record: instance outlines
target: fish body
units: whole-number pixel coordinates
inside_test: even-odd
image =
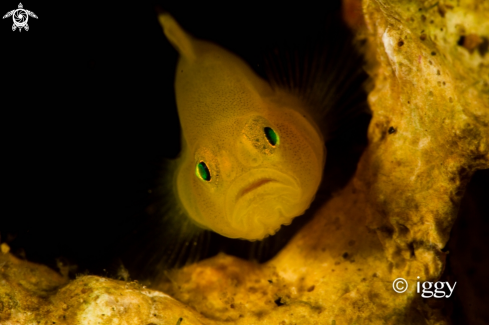
[[[182,132],[182,150],[177,160],[174,179],[172,184],[178,203],[193,222],[203,229],[209,229],[226,237],[259,240],[275,233],[281,225],[290,224],[293,218],[303,214],[313,200],[321,180],[326,157],[326,150],[322,133],[304,104],[297,97],[273,87],[257,75],[241,58],[213,43],[196,39],[185,32],[169,14],[162,14],[159,18],[166,36],[179,53],[175,82],[175,91]]]

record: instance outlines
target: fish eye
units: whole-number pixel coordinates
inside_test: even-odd
[[[268,141],[272,147],[275,147],[279,142],[279,137],[277,133],[271,128],[269,127],[265,127],[264,130],[265,135]]]
[[[203,180],[209,182],[211,179],[211,175],[209,170],[207,166],[204,161],[200,161],[197,165],[196,167],[196,171],[195,172],[197,176],[198,177]]]

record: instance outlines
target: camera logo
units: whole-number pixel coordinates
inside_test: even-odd
[[[436,282],[432,282],[426,281],[421,283],[417,280],[417,293],[421,293],[422,298],[432,298],[430,297],[439,298],[448,298],[452,295],[457,282],[454,283],[453,287],[451,287],[449,282],[444,282],[440,281]],[[408,283],[404,278],[398,278],[394,280],[392,285],[395,292],[399,293],[403,293],[407,291],[408,287]],[[417,278],[420,279],[419,275]]]
[[[12,31],[14,31],[18,28],[20,33],[23,27],[27,32],[29,29],[29,27],[27,23],[28,22],[28,18],[29,16],[37,19],[39,17],[36,15],[31,11],[23,9],[23,7],[22,3],[19,3],[18,8],[10,11],[6,14],[3,17],[3,19],[7,18],[11,16],[12,16],[14,24],[12,26]]]

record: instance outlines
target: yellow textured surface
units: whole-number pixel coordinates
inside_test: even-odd
[[[167,294],[123,282],[87,276],[68,283],[49,269],[15,259],[4,248],[0,254],[0,324],[94,324],[176,324],[181,316],[183,324],[219,324],[231,321],[240,324],[446,324],[440,309],[424,302],[415,291],[416,279],[436,281],[443,271],[445,256],[442,250],[448,239],[464,189],[474,170],[489,167],[489,55],[484,45],[489,37],[489,3],[485,1],[377,1],[363,2],[366,29],[358,31],[367,39],[368,71],[373,78],[374,88],[368,97],[373,115],[369,130],[369,145],[361,159],[356,173],[350,184],[321,208],[315,216],[274,259],[262,266],[222,255],[168,274],[169,281],[154,287]],[[399,294],[392,291],[392,281],[399,276],[410,283],[407,292]]]
[[[243,60],[216,44],[195,39],[184,31],[171,16],[164,14],[159,17],[167,37],[180,53],[175,81],[175,92],[182,133],[182,150],[178,159],[177,175],[175,181],[179,200],[190,218],[204,228],[212,230],[226,237],[259,240],[274,233],[284,224],[290,224],[293,218],[303,214],[313,200],[320,183],[325,160],[324,139],[301,102],[290,95],[276,92],[263,79],[259,78]],[[211,177],[209,181],[202,180],[194,171],[200,161],[207,165]],[[281,140],[275,145],[270,144],[264,132],[264,128],[272,128]]]

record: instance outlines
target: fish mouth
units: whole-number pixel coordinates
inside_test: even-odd
[[[231,236],[235,238],[242,238],[250,240],[261,239],[266,235],[271,234],[279,228],[283,224],[290,222],[291,218],[296,217],[288,214],[292,211],[288,207],[301,200],[303,194],[300,186],[300,182],[293,177],[280,171],[269,168],[270,169],[254,169],[241,175],[232,182],[226,194],[225,203],[225,207],[227,223],[233,228],[236,235]],[[237,235],[245,232],[247,235]],[[255,232],[257,237],[254,239]]]
[[[228,191],[226,199],[227,203],[231,205],[235,204],[242,199],[246,198],[251,193],[262,190],[267,187],[278,186],[292,188],[299,188],[299,182],[292,177],[282,172],[269,168],[264,169],[256,169],[249,171],[238,177],[233,181]]]
[[[268,183],[273,182],[274,182],[274,180],[269,178],[264,178],[266,179],[260,179],[241,189],[238,193],[236,199],[237,200],[250,192]]]

